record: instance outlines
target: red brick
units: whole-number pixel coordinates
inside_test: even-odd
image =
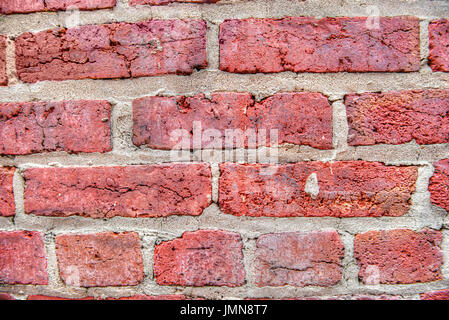
[[[0,299],[1,301],[8,300],[15,300],[14,297],[13,298],[10,294],[6,293],[0,293]]]
[[[24,33],[16,39],[16,60],[17,74],[22,81],[31,83],[44,80],[127,78],[131,77],[152,76],[166,74],[191,74],[195,68],[203,68],[207,66],[206,47],[206,22],[199,20],[150,20],[136,23],[116,23],[101,25],[88,25],[66,29],[55,29],[34,33]]]
[[[344,247],[339,235],[336,231],[315,231],[317,232],[303,233],[297,232],[270,234],[264,235],[258,238],[257,242],[256,257],[254,270],[255,282],[258,287],[269,286],[281,286],[288,285],[302,287],[311,285],[320,286],[331,286],[336,284],[341,280],[342,274],[342,268],[341,261],[344,256]]]
[[[271,128],[278,130],[280,144],[287,143],[310,146],[321,149],[332,149],[332,109],[326,97],[319,93],[283,93],[275,95],[256,103],[249,93],[212,93],[210,100],[202,94],[191,97],[178,96],[172,97],[164,97],[156,96],[139,99],[133,102],[134,131],[134,144],[138,146],[145,145],[154,149],[171,149],[180,143],[183,139],[172,139],[171,135],[175,130],[184,129],[188,137],[182,145],[183,149],[193,148],[194,122],[200,122],[202,131],[214,129],[221,133],[220,145],[225,148],[246,147],[256,147],[255,142],[248,143],[247,138],[229,143],[226,139],[226,130],[240,130],[244,133],[253,133],[253,137],[261,129],[267,130],[266,143],[261,143],[260,138],[258,145],[265,145],[270,143]],[[201,148],[218,148],[213,139],[205,135],[201,140]]]
[[[419,144],[432,144],[449,142],[449,100],[449,90],[418,90],[416,91],[407,91],[380,93],[348,94],[345,98],[349,128],[348,143],[353,146],[362,145],[389,144],[402,144],[414,140]]]
[[[434,281],[442,279],[442,275],[440,271],[443,261],[443,255],[440,247],[442,240],[442,236],[441,232],[428,229],[417,232],[406,229],[398,229],[389,231],[371,231],[361,234],[356,235],[354,241],[354,255],[360,268],[359,273],[359,278],[366,284],[409,284],[413,283]]]
[[[15,204],[13,190],[13,177],[15,169],[13,168],[0,168],[0,216],[4,216],[7,217],[15,215]]]
[[[115,6],[117,0],[3,0],[0,4],[0,13],[5,14],[22,13],[26,13],[44,11],[55,11],[78,8],[80,10],[91,10],[107,8],[111,8]]]
[[[449,289],[445,289],[443,290],[435,291],[431,292],[427,292],[420,295],[422,301],[423,300],[449,300]]]
[[[77,215],[93,218],[111,218],[116,216],[131,217],[163,217],[171,215],[200,215],[204,209],[211,204],[211,174],[209,164],[166,164],[162,165],[154,165],[119,167],[61,168],[34,168],[26,170],[24,176],[26,181],[25,198],[25,213],[43,216],[68,216]]]
[[[161,295],[157,296],[143,295],[135,295],[133,296],[117,298],[109,298],[105,300],[186,300],[185,296],[181,295]]]
[[[442,19],[437,21],[432,21],[429,25],[429,64],[433,71],[449,72],[449,49],[448,51],[449,43],[449,20]]]
[[[449,159],[443,159],[433,164],[434,168],[434,172],[432,177],[430,178],[428,190],[429,190],[431,196],[431,200],[432,204],[436,205],[443,208],[447,211],[449,211],[449,200],[448,196],[449,192]]]
[[[288,17],[280,19],[259,19],[253,18],[241,20],[226,20],[221,24],[219,37],[220,45],[220,70],[239,73],[264,73],[288,71],[301,72],[403,72],[417,71],[420,66],[419,31],[419,19],[412,17],[381,17],[379,21],[380,29],[367,29],[367,19],[363,17],[345,17],[316,19],[311,17]]]
[[[58,235],[56,238],[56,253],[61,279],[68,285],[86,287],[127,286],[131,286],[139,284],[144,279],[143,264],[140,241],[137,233],[133,232],[118,233],[108,232],[83,235],[74,234]]]
[[[6,45],[7,37],[5,36],[0,35],[0,86],[5,86],[8,84],[8,80],[6,66]]]
[[[110,123],[111,107],[107,101],[65,101],[61,102],[33,102],[11,103],[0,103],[0,154],[7,155],[22,155],[41,152],[64,151],[71,153],[82,152],[107,152],[112,150]]]
[[[0,231],[0,284],[23,284],[44,285],[48,284],[47,265],[43,239],[42,235],[38,232],[30,231],[18,231],[8,232]]]
[[[293,217],[297,216],[318,217],[326,216],[339,217],[361,217],[400,216],[407,213],[411,204],[411,196],[415,189],[415,184],[417,177],[417,167],[388,166],[375,162],[353,161],[342,161],[340,162],[303,162],[292,164],[271,165],[226,163],[220,165],[219,204],[224,213],[240,216],[246,216]],[[319,188],[318,194],[307,188],[307,181],[316,175]]]
[[[39,295],[32,295],[28,296],[27,300],[95,300],[95,298],[93,297],[75,298],[70,298],[58,297]]]
[[[215,3],[221,0],[129,0],[129,4],[130,6],[143,5],[164,5],[172,3],[180,3],[178,2],[185,3]]]
[[[182,237],[169,241],[164,242],[156,246],[154,254],[154,273],[157,283],[161,285],[200,286],[225,286],[234,287],[243,285],[245,282],[245,273],[243,262],[242,244],[240,235],[225,231],[200,230],[195,232],[185,232]]]

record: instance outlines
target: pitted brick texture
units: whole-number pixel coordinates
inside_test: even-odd
[[[58,235],[56,238],[56,254],[61,278],[66,285],[81,287],[129,286],[137,285],[144,279],[143,264],[140,241],[137,233],[133,232],[118,233],[108,232],[103,233],[82,235],[74,234]]]
[[[280,19],[263,19],[225,20],[220,27],[220,70],[239,73],[254,73],[261,72],[265,73],[286,71],[303,72],[400,72],[418,71],[420,65],[419,32],[419,19],[411,17],[379,17],[379,29],[373,28],[368,28],[370,21],[362,17],[345,17],[316,19],[311,17],[288,17]]]
[[[227,149],[270,145],[276,129],[279,144],[289,143],[300,145],[307,145],[321,149],[332,149],[332,109],[326,97],[319,93],[282,93],[274,95],[256,103],[249,93],[213,93],[210,100],[202,94],[191,97],[178,96],[174,97],[148,97],[135,100],[133,104],[134,132],[134,144],[138,146],[145,145],[154,149],[170,149],[174,148],[191,149],[203,148],[208,149]]]
[[[6,86],[8,83],[7,71],[6,64],[6,55],[7,37],[5,36],[0,35],[0,86]]]
[[[22,13],[26,13],[44,11],[55,11],[71,9],[72,10],[76,8],[80,10],[91,10],[107,8],[113,8],[116,4],[117,0],[2,0],[0,3],[0,13],[5,14]]]
[[[48,284],[47,265],[43,239],[42,235],[38,232],[22,231],[16,231],[10,232],[0,231],[0,284],[23,284],[44,285]]]
[[[130,6],[143,5],[164,5],[174,3],[215,3],[221,0],[129,0],[129,4]]]
[[[135,23],[117,23],[102,25],[89,25],[65,29],[56,29],[33,33],[24,33],[16,39],[16,58],[17,74],[23,82],[32,82],[47,80],[127,78],[132,77],[151,76],[167,74],[191,74],[195,68],[201,69],[207,66],[206,48],[206,22],[198,20],[151,20]]]
[[[22,155],[49,151],[65,151],[70,153],[85,152],[107,152],[112,150],[110,123],[111,107],[107,101],[66,101],[64,102],[34,102],[12,103],[0,103],[0,155]]]
[[[349,145],[402,144],[414,140],[419,144],[433,144],[449,142],[449,90],[417,90],[411,91],[376,93],[348,94],[345,98],[349,128],[348,141]]]
[[[154,273],[157,283],[161,285],[196,286],[227,286],[232,287],[244,285],[245,279],[245,271],[243,263],[242,243],[240,235],[225,231],[200,230],[195,232],[185,232],[182,237],[171,241],[164,242],[156,246],[154,254]]]
[[[356,235],[354,241],[354,255],[360,268],[359,277],[365,284],[405,284],[434,281],[442,279],[442,275],[440,269],[443,262],[443,253],[440,247],[442,240],[442,236],[441,232],[429,229],[417,232],[406,229],[398,229],[389,231],[371,231],[361,234]]]
[[[15,169],[13,168],[4,168],[0,167],[0,216],[8,217],[15,215],[15,203],[13,191],[13,177]]]
[[[443,208],[447,211],[449,211],[449,159],[443,159],[433,164],[434,168],[434,172],[432,177],[430,178],[428,190],[429,190],[431,196],[431,200],[432,204],[436,205]]]
[[[220,165],[219,204],[224,213],[240,216],[247,216],[292,217],[296,216],[319,217],[329,216],[334,217],[362,217],[401,216],[407,213],[411,204],[411,196],[414,191],[417,177],[417,167],[386,166],[380,163],[359,161],[343,161],[330,163],[314,162],[306,162],[291,164],[273,165],[224,163]],[[316,174],[317,182],[316,193],[307,188],[308,181],[312,174]]]
[[[77,215],[93,218],[111,218],[116,216],[131,217],[163,217],[171,215],[200,215],[204,209],[211,203],[211,172],[208,164],[168,164],[164,165],[154,165],[119,167],[65,168],[34,168],[26,170],[24,176],[26,181],[25,198],[25,213],[46,216],[65,216]]]
[[[344,246],[337,232],[333,231],[317,231],[309,233],[281,233],[264,235],[258,238],[257,243],[255,267],[254,276],[256,285],[260,287],[265,286],[282,286],[287,285],[303,287],[308,285],[323,286],[331,286],[336,284],[341,280],[342,272],[342,268],[341,261],[344,255]]]
[[[421,294],[421,300],[449,300],[449,289],[444,289],[446,290],[440,290],[431,292],[427,292],[423,294]]]
[[[449,49],[448,51],[449,43],[449,20],[443,19],[431,22],[429,25],[429,64],[433,71],[449,72]]]

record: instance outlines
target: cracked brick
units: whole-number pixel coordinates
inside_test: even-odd
[[[221,92],[212,94],[209,100],[202,94],[191,97],[180,96],[170,97],[153,96],[134,100],[133,105],[134,132],[133,141],[136,146],[144,145],[151,148],[169,150],[175,147],[186,149],[195,149],[194,134],[199,141],[201,148],[228,149],[246,147],[256,147],[262,145],[270,145],[270,139],[273,134],[271,130],[278,130],[278,140],[279,144],[287,143],[301,145],[307,145],[320,149],[332,149],[332,109],[326,97],[319,93],[280,93],[267,98],[259,102],[255,102],[253,97],[249,93]],[[237,139],[227,140],[227,136],[232,137],[227,131],[238,132]],[[264,142],[260,138],[256,141],[256,135],[261,134],[261,130],[266,130]],[[185,137],[173,135],[179,130],[183,130]],[[202,128],[195,128],[193,123],[200,124]],[[208,134],[209,130],[214,130],[217,134]]]
[[[449,191],[449,159],[443,159],[433,164],[434,168],[434,172],[432,176],[429,181],[428,189],[430,193],[431,203],[449,211],[449,201],[448,197]]]
[[[332,286],[337,284],[341,280],[342,274],[342,266],[341,261],[344,256],[344,247],[339,235],[336,231],[318,231],[314,232],[296,232],[269,234],[263,235],[257,239],[256,258],[254,264],[254,270],[255,284],[260,287],[267,286],[281,286],[288,285],[302,287],[311,285],[318,286]]]
[[[419,70],[420,64],[419,33],[419,20],[414,17],[379,17],[379,29],[369,28],[369,21],[363,17],[344,17],[316,19],[311,17],[288,17],[280,19],[258,19],[254,18],[239,20],[225,20],[220,26],[220,69],[227,72],[244,73],[269,73],[286,71],[301,72],[407,72]]]
[[[13,168],[0,167],[0,216],[7,217],[15,215],[15,205],[13,189],[13,177],[15,169]]]
[[[6,55],[7,37],[5,36],[0,35],[0,86],[6,86],[8,83],[7,71],[6,66]]]
[[[154,253],[154,273],[156,281],[159,285],[202,286],[225,286],[234,287],[243,285],[245,281],[245,272],[243,262],[242,243],[240,235],[230,232],[224,231],[200,230],[195,232],[185,232],[182,237],[169,241],[163,242],[156,246]]]
[[[421,231],[415,231],[407,229],[397,229],[386,231],[371,231],[361,234],[357,234],[354,239],[354,255],[360,268],[359,273],[359,278],[366,284],[406,284],[435,281],[443,278],[440,269],[443,262],[443,254],[441,248],[442,236],[442,232],[429,229],[425,229]]]
[[[107,152],[112,150],[110,122],[111,106],[107,101],[66,101],[62,102],[40,102],[0,103],[0,155],[23,155],[42,152],[65,151],[69,153],[88,152]]]
[[[141,250],[141,246],[138,234],[134,232],[115,233],[111,232],[105,232],[93,234],[66,234],[56,236],[56,254],[60,275],[64,283],[71,286],[86,287],[127,286],[134,286],[140,283],[144,279],[143,264],[143,260]]]
[[[117,0],[19,0],[2,0],[0,4],[0,13],[5,14],[24,13],[28,13],[44,11],[57,11],[70,9],[89,10],[94,10],[98,9],[111,8],[116,5]]]
[[[129,4],[130,6],[143,5],[165,5],[173,3],[215,3],[221,1],[219,0],[129,0]]]
[[[433,71],[449,72],[449,49],[448,51],[449,43],[449,20],[441,19],[442,20],[432,21],[429,25],[429,59],[428,57],[429,64]]]
[[[43,238],[41,233],[33,231],[11,231],[13,232],[0,231],[0,284],[21,284],[44,285],[48,285],[47,264]]]
[[[349,127],[348,144],[353,146],[383,144],[391,144],[395,145],[409,142],[414,140],[419,144],[436,144],[449,142],[449,90],[415,90],[410,91],[375,93],[349,94],[345,96],[345,102]]]
[[[411,205],[411,196],[415,190],[415,185],[417,177],[417,168],[413,166],[387,166],[376,162],[354,161],[341,161],[339,162],[305,162],[277,165],[225,163],[220,165],[219,198],[219,205],[224,213],[237,216],[298,217],[302,216],[311,217],[364,217],[401,216],[407,213]],[[312,174],[316,174],[317,184],[317,192],[311,194],[306,187],[308,179]]]
[[[206,22],[201,20],[150,20],[136,23],[116,23],[100,25],[88,25],[66,29],[61,28],[34,33],[25,33],[16,38],[16,59],[17,73],[21,81],[32,83],[45,80],[58,81],[72,79],[95,79],[124,78],[173,74],[187,75],[192,73],[195,69],[201,69],[207,67],[206,40]]]
[[[164,164],[162,165],[150,165],[118,167],[60,168],[35,168],[27,169],[24,174],[25,182],[25,193],[24,197],[26,213],[41,216],[58,216],[65,217],[75,215],[93,218],[111,218],[116,216],[131,217],[165,217],[171,215],[200,215],[205,208],[211,204],[211,173],[210,166],[206,164]]]

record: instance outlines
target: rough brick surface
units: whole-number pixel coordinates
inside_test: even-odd
[[[6,293],[0,293],[0,300],[15,300],[14,297],[13,298],[10,294]]]
[[[443,254],[440,247],[442,240],[442,236],[441,232],[429,229],[417,232],[406,229],[398,229],[389,231],[371,231],[361,234],[356,235],[354,241],[354,255],[360,268],[359,277],[365,284],[405,284],[434,281],[442,279],[442,275],[440,271],[443,261]]]
[[[8,84],[8,80],[6,66],[6,43],[7,39],[6,36],[4,36],[0,35],[0,86],[5,86]]]
[[[185,296],[181,295],[162,295],[158,296],[142,295],[135,295],[133,296],[117,298],[109,298],[105,300],[185,300],[186,298]]]
[[[62,102],[34,102],[12,103],[0,103],[0,154],[7,155],[22,155],[47,151],[65,151],[70,153],[81,152],[107,152],[112,150],[110,123],[111,105],[105,101],[66,101]]]
[[[421,294],[421,300],[449,300],[449,289],[445,289],[445,290],[434,291],[432,292],[428,292]]]
[[[341,280],[342,272],[341,261],[344,255],[344,247],[339,235],[336,231],[317,231],[308,233],[281,233],[264,235],[258,238],[257,244],[254,277],[256,285],[260,287],[265,286],[279,286],[288,285],[304,287],[309,285],[322,286],[331,286],[336,284]]]
[[[154,273],[157,283],[161,285],[202,286],[226,286],[233,287],[243,285],[245,281],[245,272],[243,262],[242,244],[240,235],[225,231],[200,230],[195,232],[187,232],[183,234],[182,238],[178,238],[171,241],[164,242],[156,246],[154,254]]]
[[[318,93],[283,93],[275,95],[256,103],[249,93],[213,93],[210,100],[202,94],[191,97],[178,96],[174,97],[162,97],[158,96],[142,98],[134,101],[133,106],[134,130],[134,144],[138,146],[144,145],[156,149],[170,149],[176,147],[184,149],[210,148],[219,149],[224,148],[228,149],[270,144],[270,137],[274,135],[273,129],[278,130],[278,140],[279,144],[287,143],[310,146],[321,149],[332,149],[332,109],[326,97]],[[237,135],[238,139],[233,139],[227,130],[236,133],[238,129],[242,134]],[[207,134],[211,130],[219,131],[218,144],[215,135]],[[261,129],[265,131],[264,139],[256,138],[259,133],[262,137]],[[184,134],[176,135],[176,130],[183,130]]]
[[[449,90],[420,90],[418,91],[404,91],[398,92],[376,93],[348,94],[345,98],[349,128],[348,143],[353,145],[398,144],[410,142],[414,139],[419,144],[432,144],[449,142],[449,101]]]
[[[130,6],[143,5],[165,5],[167,4],[180,2],[187,3],[215,3],[221,0],[129,0],[129,4]]]
[[[417,71],[420,66],[419,33],[419,22],[417,18],[407,17],[381,17],[379,21],[380,29],[367,29],[367,19],[362,17],[352,17],[324,18],[319,20],[309,17],[287,17],[280,19],[263,19],[225,20],[220,27],[220,69],[228,72],[245,73],[293,71],[294,72],[381,72],[400,72]]]
[[[44,11],[57,11],[77,8],[80,10],[90,10],[108,8],[115,7],[117,0],[2,0],[0,3],[0,13],[5,14],[22,13],[26,13]]]
[[[162,217],[172,215],[200,215],[204,209],[211,203],[211,174],[209,164],[169,164],[159,165],[115,167],[69,168],[34,168],[26,170],[24,175],[26,182],[25,197],[25,211],[29,214],[48,216],[65,216],[78,215],[93,218],[110,218],[115,216],[134,217]]]
[[[191,74],[195,68],[203,68],[207,65],[206,48],[206,22],[198,20],[152,20],[136,23],[117,23],[102,25],[89,25],[66,29],[56,29],[33,33],[24,33],[16,39],[16,61],[17,73],[20,79],[25,82],[33,82],[48,80],[124,78],[168,74]]]
[[[139,284],[143,279],[144,275],[143,270],[143,263],[140,240],[137,233],[131,232],[120,233],[104,232],[104,233],[81,235],[74,234],[58,235],[56,238],[56,254],[61,278],[67,285],[85,287],[126,286],[131,286]]]
[[[433,71],[449,72],[449,49],[448,51],[449,43],[449,20],[442,19],[437,21],[432,21],[429,25],[429,64]]]
[[[220,165],[219,204],[224,213],[240,216],[265,216],[276,217],[311,216],[354,217],[400,216],[407,213],[411,204],[411,196],[415,189],[415,184],[417,177],[417,167],[386,166],[380,163],[359,161],[343,161],[334,163],[306,162],[273,166],[257,164],[243,164],[226,163]]]
[[[69,298],[59,297],[40,295],[31,295],[29,296],[28,296],[27,300],[51,300],[49,301],[56,300],[95,300],[95,298],[93,297],[75,298]]]
[[[47,267],[43,238],[39,232],[19,231],[8,232],[0,231],[0,284],[23,284],[44,285],[48,284]]]
[[[431,201],[433,204],[443,208],[447,211],[449,211],[449,196],[448,198],[449,190],[449,159],[443,159],[433,164],[434,168],[434,172],[432,176],[429,181],[429,185],[428,189],[430,193],[431,197]]]
[[[4,168],[0,167],[0,216],[6,217],[15,215],[15,204],[13,190],[13,177],[15,169],[13,168]]]

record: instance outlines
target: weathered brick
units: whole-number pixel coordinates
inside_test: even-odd
[[[215,3],[221,0],[129,0],[129,4],[130,6],[143,5],[166,5],[166,4],[183,2],[184,3]]]
[[[48,284],[47,265],[43,239],[42,235],[38,232],[30,231],[16,231],[8,232],[0,231],[0,284],[23,284],[44,285]]]
[[[302,287],[311,285],[320,286],[331,286],[336,284],[341,280],[342,274],[342,268],[341,261],[344,255],[344,247],[339,235],[336,231],[317,231],[307,233],[295,232],[271,234],[267,234],[258,238],[257,242],[256,257],[254,271],[255,282],[257,286],[280,286],[289,285]]]
[[[406,229],[399,229],[387,231],[371,231],[361,234],[356,235],[354,241],[354,255],[360,268],[359,273],[359,278],[366,284],[405,284],[434,281],[442,279],[442,275],[440,271],[443,260],[443,255],[440,247],[442,240],[442,234],[438,231],[427,229],[417,232]]]
[[[5,36],[0,35],[0,86],[6,86],[8,83],[7,71],[6,66],[6,45],[7,37]]]
[[[345,98],[349,128],[348,141],[349,145],[399,144],[414,140],[419,144],[432,144],[449,142],[449,100],[449,90],[417,90],[415,91],[408,91],[376,93],[348,94]]]
[[[77,8],[80,10],[91,10],[107,8],[111,8],[115,6],[117,0],[2,0],[0,3],[0,13],[4,14],[23,13],[27,13],[43,11],[57,11]]]
[[[61,102],[33,102],[11,103],[0,103],[0,154],[7,155],[22,155],[41,152],[64,151],[71,153],[84,152],[107,152],[112,150],[110,123],[111,107],[107,101],[65,101]]]
[[[40,295],[31,295],[29,296],[28,296],[27,300],[67,300],[95,300],[95,298],[93,297],[75,298],[69,298],[59,297]]]
[[[428,57],[429,64],[433,71],[449,72],[449,49],[448,51],[449,43],[449,20],[443,19],[436,21],[432,21],[429,25],[429,59]]]
[[[13,177],[15,169],[13,168],[0,168],[0,216],[6,216],[6,217],[15,215],[15,204],[13,190]]]
[[[419,19],[412,17],[379,17],[379,28],[368,28],[370,21],[363,17],[344,17],[316,19],[311,17],[287,17],[280,19],[259,19],[253,18],[241,20],[225,20],[220,27],[220,69],[228,72],[245,73],[254,73],[261,72],[265,73],[286,71],[301,72],[405,72],[417,71],[420,66],[419,33]]]
[[[15,300],[14,297],[13,298],[10,294],[6,293],[0,293],[0,300]]]
[[[133,102],[134,133],[134,144],[138,146],[144,145],[156,149],[171,149],[176,146],[185,149],[200,148],[228,149],[246,147],[257,147],[257,145],[269,145],[273,129],[278,130],[278,144],[288,143],[300,145],[307,145],[321,149],[332,149],[332,109],[326,97],[319,93],[282,93],[274,95],[260,102],[255,102],[250,93],[212,93],[210,100],[202,94],[191,97],[178,96],[172,97],[164,97],[156,96],[139,99]],[[227,131],[239,133],[235,130],[240,130],[239,139],[233,139]],[[214,135],[207,134],[211,130],[217,131],[220,135],[218,144]],[[256,142],[256,134],[262,135],[261,130],[267,130],[263,140],[259,138]],[[183,130],[186,137],[174,135],[175,130]],[[196,147],[194,140],[199,141]]]
[[[195,232],[185,232],[182,237],[169,241],[164,242],[156,246],[154,254],[154,273],[157,283],[161,285],[204,286],[226,286],[233,287],[243,285],[245,281],[245,273],[243,262],[242,244],[240,235],[225,231],[200,230]]]
[[[411,196],[414,191],[417,177],[417,167],[388,166],[375,162],[353,161],[342,161],[340,162],[303,162],[292,164],[273,165],[224,163],[220,165],[221,176],[219,183],[219,204],[224,213],[240,216],[259,216],[282,217],[307,216],[358,217],[400,216],[407,213],[411,204]]]
[[[421,300],[449,300],[449,289],[443,289],[445,290],[440,290],[431,292],[427,292],[420,295]]]
[[[66,216],[77,215],[93,218],[110,218],[115,216],[134,217],[162,217],[172,215],[200,215],[204,209],[211,204],[211,172],[208,164],[166,164],[162,165],[153,165],[118,167],[60,168],[34,168],[26,170],[24,176],[26,181],[25,198],[25,213],[43,216]]]
[[[61,278],[67,285],[85,287],[126,286],[131,286],[139,284],[144,279],[143,264],[140,241],[137,233],[133,232],[118,233],[108,232],[103,233],[81,235],[73,234],[58,235],[56,238],[56,254]]]
[[[66,29],[55,29],[34,33],[25,33],[16,38],[16,60],[17,74],[22,81],[31,83],[44,80],[90,79],[123,78],[160,75],[165,74],[191,74],[195,68],[203,68],[207,66],[206,43],[206,22],[199,20],[150,20],[136,23],[116,23],[101,25],[88,25]]]
[[[434,172],[432,177],[430,178],[428,190],[429,190],[431,196],[431,200],[432,204],[436,205],[443,208],[447,211],[449,211],[449,196],[448,198],[449,191],[449,159],[443,159],[433,164],[434,168]]]
[[[117,298],[108,298],[105,300],[185,300],[186,298],[185,296],[181,295],[161,295],[157,296],[143,295],[135,295],[133,296]]]

